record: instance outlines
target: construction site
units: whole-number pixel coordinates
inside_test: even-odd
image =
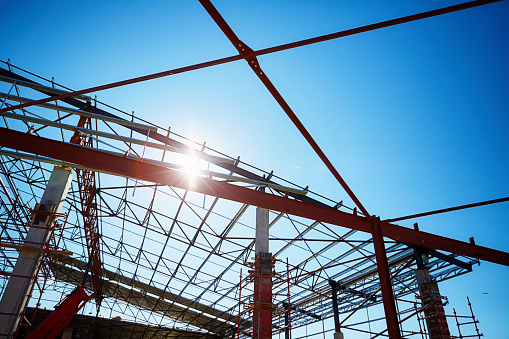
[[[505,1],[434,2],[425,6],[404,9],[408,12],[383,12],[389,17],[366,15],[368,22],[319,34],[303,24],[306,38],[281,42],[249,41],[236,6],[224,1],[197,0],[191,8],[199,13],[199,25],[212,32],[234,55],[210,52],[199,59],[183,54],[184,67],[152,71],[149,64],[134,72],[120,68],[109,77],[77,79],[71,84],[51,77],[58,65],[33,67],[10,58],[10,44],[0,50],[0,338],[125,338],[335,338],[413,338],[424,339],[479,338],[506,332],[501,319],[506,319],[504,279],[509,277],[506,214],[509,200],[506,180],[508,133],[495,134],[509,125],[479,103],[486,125],[469,122],[472,128],[486,128],[493,139],[470,134],[468,138],[486,154],[486,159],[475,158],[476,148],[461,142],[436,146],[457,153],[463,145],[471,154],[471,163],[444,155],[437,172],[447,172],[444,163],[452,162],[461,191],[433,177],[433,167],[424,165],[431,148],[413,146],[426,123],[412,127],[407,138],[411,153],[423,161],[413,167],[387,158],[388,167],[376,154],[364,154],[362,140],[346,145],[336,140],[336,134],[369,134],[369,127],[355,121],[354,127],[317,125],[321,114],[302,112],[321,101],[320,87],[332,87],[308,80],[308,86],[319,89],[300,103],[302,94],[292,92],[280,78],[296,83],[301,68],[268,58],[277,54],[289,59],[294,51],[349,41],[389,30],[393,34],[418,24],[423,31],[431,30],[427,23],[454,26],[454,19],[496,25],[494,15],[509,9]],[[187,103],[208,111],[196,124],[216,132],[200,136],[171,125],[182,117],[143,113],[143,108],[165,106],[164,95],[157,90],[170,82],[184,91],[196,86]],[[241,128],[233,116],[219,117],[221,111],[226,105],[270,107],[273,124],[261,116],[248,115]],[[245,97],[217,97],[229,89],[212,82],[225,75],[237,90],[249,92]],[[443,75],[456,89],[466,82],[464,75]],[[381,179],[389,171],[402,181],[400,189]],[[200,82],[214,91],[200,99]],[[492,171],[486,173],[470,164],[484,162]],[[500,111],[507,113],[507,98],[499,98]],[[208,80],[192,76],[215,69]],[[509,84],[505,83],[488,91],[501,94]],[[464,187],[494,186],[482,192]],[[193,121],[192,109],[179,108]],[[427,135],[425,144],[431,144],[436,135]],[[469,169],[468,179],[456,170]],[[499,71],[501,79],[509,70],[507,66]],[[402,94],[398,106],[409,104]],[[150,94],[142,91],[143,86],[153,86]],[[291,156],[305,161],[289,164]],[[437,197],[428,200],[425,189]],[[508,43],[492,39],[495,46]],[[364,180],[380,186],[358,184]],[[473,94],[457,94],[472,100]],[[414,171],[415,177],[399,174]],[[430,100],[438,111],[442,105]],[[489,186],[487,179],[501,182]],[[437,120],[448,120],[441,112]],[[343,88],[324,90],[342,92]]]

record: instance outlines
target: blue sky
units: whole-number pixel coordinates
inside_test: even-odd
[[[508,131],[509,55],[509,2],[502,2],[402,25],[259,57],[261,66],[370,213],[388,218],[507,196],[509,191],[509,135]],[[23,2],[0,0],[0,20],[3,30],[0,58],[75,89],[80,89],[232,55],[237,52],[197,1],[154,1],[149,4],[141,1]],[[243,60],[232,63],[96,93],[100,100],[172,129],[176,132],[269,171],[334,199],[348,201],[346,195]],[[216,0],[212,2],[240,38],[254,50],[459,3],[455,1],[275,1],[236,1]],[[509,278],[509,268],[483,262],[474,272],[442,285],[442,293],[449,296],[452,306],[463,307],[469,294],[486,338],[508,338],[502,325],[508,313],[505,301],[509,296],[505,283]],[[420,229],[465,241],[473,235],[477,244],[508,251],[507,203],[419,219]],[[410,227],[414,220],[401,223]]]

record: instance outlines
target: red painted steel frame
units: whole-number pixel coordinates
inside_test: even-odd
[[[97,310],[100,307],[102,299],[102,288],[101,265],[99,241],[100,233],[98,228],[96,204],[95,195],[96,195],[95,172],[87,169],[77,169],[76,170],[81,203],[81,213],[83,217],[85,235],[90,263],[90,273],[92,280],[96,300]],[[75,131],[75,133],[71,139],[71,143],[88,147],[93,147],[93,138],[82,135],[79,131]],[[81,116],[77,127],[82,127],[91,128],[91,118]]]
[[[422,13],[399,18],[343,31],[322,36],[255,51],[254,55],[261,55],[294,48],[329,40],[392,26],[417,20],[453,12],[503,0],[476,0],[468,2]],[[0,113],[39,104],[63,99],[103,90],[146,81],[208,67],[244,59],[239,55],[232,56],[192,65],[175,69],[138,77],[103,85],[50,97],[0,109]]]
[[[97,150],[32,135],[0,127],[0,146],[78,164],[95,170],[108,172],[113,174],[185,189],[230,200],[286,213],[306,218],[365,232],[372,233],[372,225],[366,218],[332,209],[262,192],[207,178],[197,178],[195,184],[191,186],[185,174],[136,159],[126,158]],[[434,249],[442,250],[499,264],[509,266],[509,253],[416,230],[388,223],[382,221],[382,230],[383,236],[394,240],[406,242]]]
[[[458,247],[467,245],[457,241],[420,232],[385,223],[382,230],[382,223],[379,218],[372,218],[284,99],[260,67],[255,52],[238,38],[209,0],[200,0],[200,2],[231,42],[238,50],[241,55],[182,68],[177,71],[168,71],[66,94],[35,101],[0,110],[2,112],[54,100],[142,81],[236,60],[240,57],[244,58],[252,69],[346,192],[363,213],[365,218],[357,219],[351,224],[343,225],[344,220],[359,217],[337,211],[342,217],[332,215],[333,220],[324,220],[328,218],[318,218],[315,213],[324,207],[313,206],[315,210],[307,208],[307,213],[301,212],[304,202],[299,202],[294,206],[295,201],[283,198],[283,204],[280,197],[269,195],[265,202],[260,196],[253,195],[256,191],[221,183],[208,179],[203,179],[194,187],[188,187],[182,179],[182,175],[162,169],[146,168],[137,172],[130,162],[125,163],[131,165],[125,168],[136,171],[127,173],[108,162],[101,164],[95,162],[95,166],[106,166],[104,170],[114,173],[138,178],[193,190],[203,193],[267,208],[365,231],[373,234],[373,238],[388,330],[391,339],[401,339],[383,237],[384,236],[432,248],[443,249],[460,254],[465,250]],[[352,30],[337,33],[265,50],[263,54],[327,40],[425,18],[496,1],[487,0],[485,1],[475,1],[367,26],[362,29]],[[496,257],[496,251],[470,244],[470,249],[474,254],[465,254],[509,266],[508,253],[501,252],[504,258]],[[254,329],[255,338],[270,337],[262,328],[270,328],[270,323],[265,325],[265,320],[271,319],[270,310],[255,305],[255,314],[261,312],[258,321],[263,323],[258,330]],[[70,160],[72,153],[63,151],[60,156],[37,152],[32,148],[23,150],[97,168],[90,164],[85,164],[79,159]],[[401,239],[401,235],[406,232],[410,239]],[[69,145],[60,143],[62,148]],[[373,227],[369,231],[369,222]],[[255,303],[258,295],[255,291]],[[255,281],[255,290],[258,281]]]
[[[202,5],[227,37],[234,46],[238,50],[240,55],[246,60],[248,64],[287,115],[319,157],[350,197],[355,204],[362,212],[366,218],[370,219],[370,215],[336,169],[291,108],[263,71],[262,71],[255,54],[255,52],[239,39],[209,0],[199,0]]]
[[[388,222],[393,222],[411,219],[426,216],[438,214],[465,209],[481,206],[492,204],[509,201],[509,196],[504,198],[496,199],[475,203],[458,206],[442,209],[415,214],[402,217],[395,218],[384,220]]]
[[[255,52],[257,56],[276,52],[295,48],[326,41],[339,38],[353,35],[384,28],[414,21],[454,12],[479,6],[491,3],[502,1],[503,0],[477,0],[441,8],[407,16],[367,25],[343,31],[303,40],[263,49]]]
[[[373,243],[375,251],[376,261],[382,296],[388,333],[390,339],[401,339],[401,335],[399,327],[396,308],[388,262],[383,238],[381,222],[379,218],[373,218],[372,222],[373,224]]]

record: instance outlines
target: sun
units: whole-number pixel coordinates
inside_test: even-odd
[[[182,156],[182,160],[181,165],[182,165],[181,169],[185,175],[187,181],[190,187],[193,187],[196,183],[198,176],[201,171],[200,163],[200,159],[195,156],[191,155],[187,155],[183,157]]]

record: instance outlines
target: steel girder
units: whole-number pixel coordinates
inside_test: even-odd
[[[135,159],[130,159],[117,155],[15,131],[0,127],[0,146],[6,147],[19,151],[35,154],[73,163],[93,169],[121,176],[135,178],[151,182],[190,190],[204,194],[261,207],[356,230],[369,233],[373,232],[373,226],[370,221],[363,217],[328,208],[323,207],[234,185],[224,182],[219,182],[208,178],[198,177],[194,184],[190,183],[187,176],[183,173]],[[509,253],[416,230],[407,228],[383,221],[381,227],[383,236],[394,240],[406,242],[428,248],[442,250],[499,264],[509,266]]]

